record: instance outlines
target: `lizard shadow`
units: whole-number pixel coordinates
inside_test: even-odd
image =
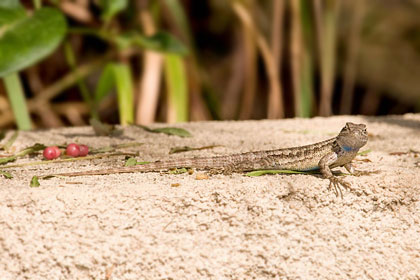
[[[98,137],[117,138],[123,140],[127,140],[134,141],[135,139],[135,138],[120,134],[114,135],[97,135],[94,133],[60,133],[60,135],[61,135],[68,138],[79,137],[98,138]]]

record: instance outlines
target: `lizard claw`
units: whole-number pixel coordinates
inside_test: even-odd
[[[350,188],[350,184],[338,178],[334,177],[331,177],[327,179],[331,180],[330,181],[329,188],[330,190],[332,186],[333,187],[336,195],[338,198],[339,194],[341,198],[343,198],[343,194],[340,185],[344,187],[345,189],[349,189]]]

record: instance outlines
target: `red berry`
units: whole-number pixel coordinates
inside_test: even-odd
[[[86,145],[79,145],[79,151],[80,149],[79,156],[86,156],[88,154],[89,150],[88,146]]]
[[[43,155],[47,160],[51,160],[59,157],[60,153],[61,153],[58,147],[54,146],[48,146],[50,147],[46,147],[43,151]]]
[[[80,148],[78,144],[72,143],[68,145],[66,149],[66,153],[68,156],[75,157],[79,156],[80,152]]]
[[[59,157],[61,154],[61,150],[56,146],[52,146],[52,148],[56,151],[56,155],[58,155],[55,157]]]

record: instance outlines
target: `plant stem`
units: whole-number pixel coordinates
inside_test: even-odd
[[[31,121],[26,103],[23,88],[19,76],[17,72],[15,72],[3,78],[9,99],[12,110],[14,114],[18,129],[21,130],[31,130],[32,126]]]

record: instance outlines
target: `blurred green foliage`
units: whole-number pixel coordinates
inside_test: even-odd
[[[414,1],[363,1],[324,0],[316,1],[235,0],[231,1],[214,0],[206,1],[155,0],[141,1],[113,0],[74,1],[64,0],[2,0],[0,4],[0,77],[4,79],[0,89],[0,105],[6,91],[9,107],[0,107],[0,126],[12,126],[15,120],[19,128],[30,129],[32,121],[37,126],[48,126],[85,123],[91,117],[111,122],[144,124],[159,120],[168,122],[211,119],[269,118],[339,114],[374,114],[401,113],[420,110],[420,57],[419,46],[420,22],[417,15],[420,10],[420,4]],[[40,104],[47,104],[48,110],[40,110]]]

